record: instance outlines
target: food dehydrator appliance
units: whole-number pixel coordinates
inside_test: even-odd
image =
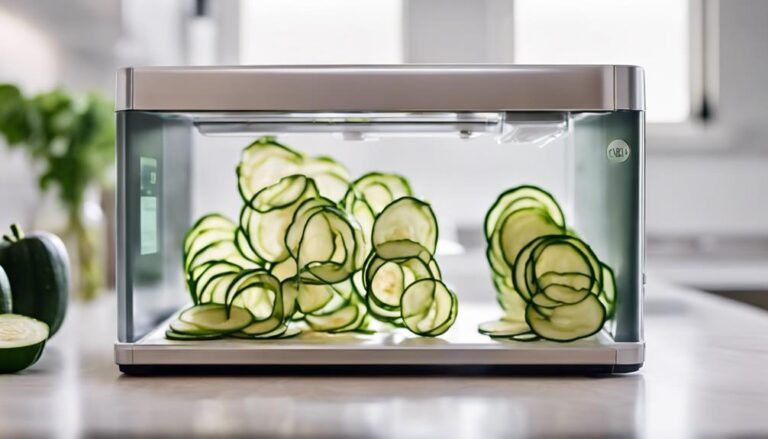
[[[499,372],[623,373],[638,370],[644,362],[642,307],[644,280],[644,84],[642,68],[632,66],[396,65],[385,66],[142,67],[121,69],[117,79],[117,284],[119,320],[115,357],[121,371],[136,374],[200,372],[223,373],[354,371],[370,372],[439,371],[482,373]],[[394,325],[377,319],[364,286],[354,292],[364,324],[354,331],[317,331],[292,296],[279,338],[235,337],[203,330],[181,311],[193,305],[227,306],[229,296],[195,296],[189,259],[198,231],[187,233],[200,216],[213,212],[232,219],[235,241],[245,231],[247,244],[261,238],[283,244],[289,240],[268,227],[256,239],[241,216],[254,206],[254,198],[243,198],[241,174],[248,148],[261,142],[305,155],[329,156],[348,167],[345,184],[370,171],[389,172],[410,179],[414,194],[433,210],[440,231],[433,236],[445,286],[453,292],[452,320],[438,331],[431,327],[418,334],[405,322],[413,316],[393,305],[382,312],[394,312]],[[511,242],[533,233],[521,246],[537,236],[530,228],[492,234],[509,223],[489,225],[489,218],[508,219],[515,209],[499,213],[511,188],[532,188],[544,195],[522,196],[521,206],[533,204],[535,216],[548,208],[561,238],[539,240],[547,244],[523,261]],[[503,295],[519,305],[519,319],[527,331],[508,338],[493,331],[478,332],[479,323],[505,316]],[[597,332],[579,329],[591,318],[570,299],[577,291],[599,315]],[[544,283],[535,271],[541,265],[562,268],[561,282]],[[247,266],[273,274],[278,260],[252,256]],[[268,178],[279,166],[258,162],[251,179]],[[354,268],[362,270],[370,263],[371,231],[361,240],[367,252]],[[566,284],[566,295],[555,301],[544,290],[553,283]],[[598,269],[572,259],[565,253],[599,258]],[[327,212],[349,210],[342,199]],[[231,256],[248,261],[248,254]],[[493,249],[493,238],[503,249]],[[574,285],[584,281],[583,292]]]

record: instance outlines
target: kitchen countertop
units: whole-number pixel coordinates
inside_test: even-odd
[[[646,313],[646,363],[639,373],[608,377],[476,377],[442,376],[366,377],[249,376],[245,377],[136,377],[121,375],[113,363],[114,299],[109,296],[93,304],[72,306],[63,330],[51,342],[38,364],[20,374],[0,377],[0,437],[50,437],[166,435],[210,436],[219,434],[324,437],[461,437],[474,438],[518,435],[639,436],[684,438],[705,435],[768,435],[768,379],[764,376],[768,363],[768,313],[711,295],[651,281],[647,288]]]

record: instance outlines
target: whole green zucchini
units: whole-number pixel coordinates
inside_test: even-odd
[[[69,259],[63,243],[56,235],[43,232],[35,233],[26,237],[17,225],[11,225],[12,235],[3,237],[6,242],[0,247],[0,264],[4,269],[8,277],[12,294],[13,312],[40,320],[50,326],[50,336],[56,333],[64,320],[69,295],[70,281]]]
[[[12,313],[12,302],[11,289],[8,277],[3,268],[0,265],[0,314],[5,314]]]

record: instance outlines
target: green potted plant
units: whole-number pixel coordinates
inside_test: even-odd
[[[32,159],[41,165],[38,180],[41,191],[55,191],[66,213],[67,221],[63,235],[77,246],[72,251],[79,262],[77,269],[79,282],[77,290],[81,298],[88,300],[96,297],[102,285],[102,270],[96,249],[95,237],[88,230],[84,221],[82,208],[87,190],[95,185],[103,187],[107,182],[107,177],[114,159],[115,130],[112,103],[95,93],[71,93],[60,88],[32,96],[26,96],[14,85],[0,83],[0,134],[11,148],[24,148]]]

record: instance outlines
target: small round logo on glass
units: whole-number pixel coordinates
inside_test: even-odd
[[[630,147],[627,142],[621,139],[616,139],[611,142],[608,146],[606,151],[608,160],[613,163],[620,163],[625,161],[629,158],[630,154]]]

